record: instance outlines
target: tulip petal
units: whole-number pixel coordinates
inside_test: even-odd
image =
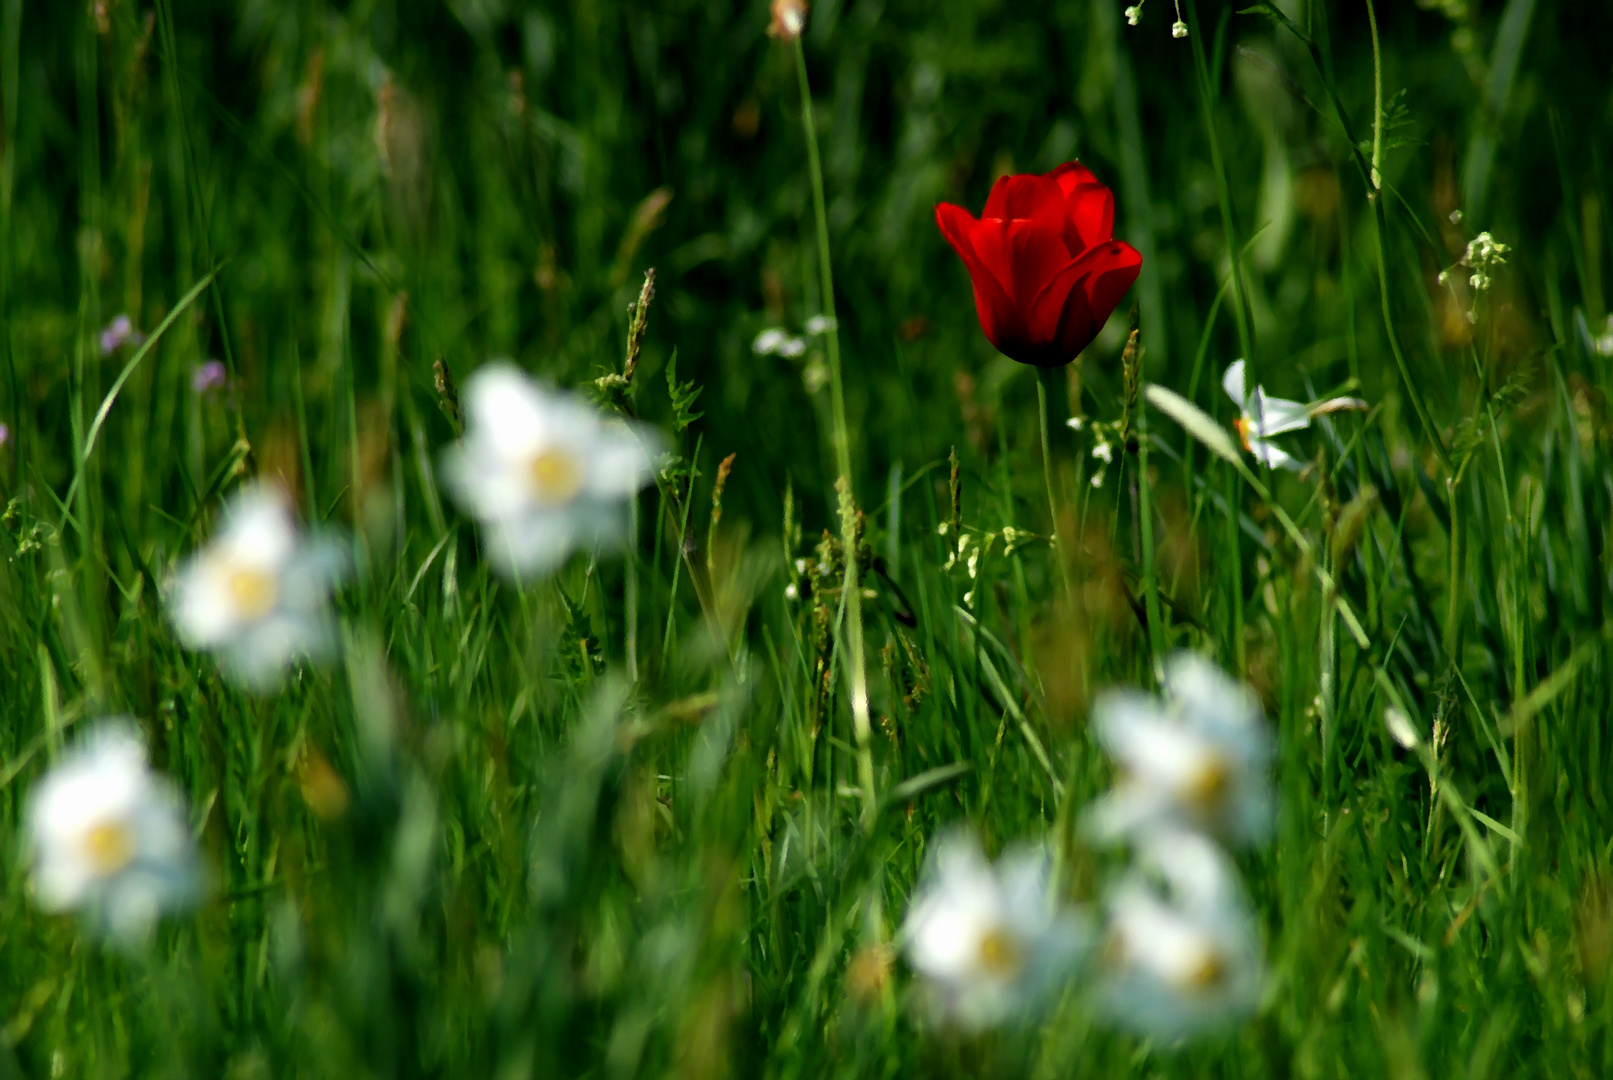
[[[1066,360],[1072,359],[1089,345],[1140,272],[1141,256],[1129,245],[1121,241],[1111,241],[1083,253],[1070,263],[1057,279],[1048,281],[1044,295],[1038,298],[1038,305],[1057,302],[1059,314],[1054,340]]]
[[[978,222],[966,210],[953,204],[941,203],[936,208],[937,221],[942,234],[963,261],[970,275],[979,319],[984,335],[996,346],[1000,340],[1000,328],[1011,318],[1012,304],[1006,286],[981,260],[971,239],[971,231]]]
[[[980,259],[1003,282],[1012,305],[1009,316],[998,325],[997,347],[1012,358],[1037,365],[1060,364],[1072,359],[1074,354],[1057,356],[1059,315],[1067,292],[1080,277],[1066,275],[1071,262],[1061,237],[1055,232],[1025,218],[1006,221],[986,219],[973,225],[970,238]]]
[[[1107,187],[1095,183],[1077,188],[1068,196],[1066,215],[1065,234],[1066,243],[1072,253],[1078,255],[1084,250],[1103,244],[1113,238],[1114,196]]]
[[[981,219],[999,218],[1004,220],[1027,219],[1061,237],[1065,236],[1067,223],[1066,197],[1058,183],[1048,178],[1034,175],[1003,176],[994,186]],[[1066,254],[1074,254],[1075,248]]]
[[[1047,175],[1047,178],[1056,182],[1066,197],[1078,188],[1093,185],[1101,186],[1095,175],[1078,161],[1072,161],[1059,166]]]

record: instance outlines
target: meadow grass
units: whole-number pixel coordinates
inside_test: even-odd
[[[768,37],[765,3],[327,0],[0,0],[0,480],[6,500],[0,572],[0,1077],[1410,1077],[1607,1076],[1613,1069],[1613,738],[1609,737],[1613,338],[1605,293],[1613,10],[1577,0],[1237,4],[1183,0],[1186,39],[1171,38],[1171,0],[1148,0],[1134,28],[1117,1],[822,0],[797,51]],[[1103,686],[1155,687],[1159,661],[1176,648],[1196,648],[1257,688],[1277,738],[1277,840],[1239,859],[1264,927],[1270,978],[1254,1018],[1176,1047],[1106,1031],[1077,986],[1035,1024],[967,1038],[928,1025],[892,945],[930,842],[947,824],[971,822],[991,848],[1047,837],[1066,896],[1093,900],[1113,859],[1080,836],[1080,813],[1113,778],[1086,725]],[[1123,369],[1124,311],[1048,393],[1051,453],[1044,463],[1035,373],[996,354],[979,332],[964,271],[933,226],[937,200],[979,208],[994,177],[1080,158],[1116,191],[1118,233],[1141,250],[1139,375],[1231,423],[1220,375],[1239,356],[1272,393],[1303,400],[1353,393],[1369,405],[1284,439],[1306,473],[1235,468],[1155,406]],[[576,556],[554,580],[517,587],[496,577],[434,477],[439,453],[461,430],[452,384],[496,356],[660,426],[675,456],[636,505],[638,544],[626,558]],[[110,949],[34,903],[19,845],[26,794],[84,724],[116,712],[139,718],[158,766],[185,789],[212,898],[137,951]],[[306,519],[354,537],[337,661],[298,669],[278,694],[248,695],[177,641],[162,600],[174,564],[211,535],[222,498],[255,474],[285,484]],[[752,353],[755,335],[830,311],[839,325],[794,359]],[[1482,291],[1459,261],[1480,231],[1511,248]],[[102,356],[98,335],[121,311],[149,338]],[[657,283],[638,334],[628,314],[652,265]],[[216,358],[226,385],[197,393],[195,370]],[[1408,748],[1384,724],[1393,706],[1418,737]]]

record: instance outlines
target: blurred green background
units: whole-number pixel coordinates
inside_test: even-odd
[[[968,762],[862,833],[829,609],[792,565],[835,528],[825,355],[755,356],[758,331],[801,328],[822,309],[794,63],[760,0],[522,4],[500,0],[0,0],[0,406],[8,563],[0,577],[0,818],[9,833],[62,728],[107,710],[137,714],[192,800],[219,898],[140,958],[106,954],[31,908],[18,861],[0,877],[0,1076],[95,1076],[1607,1076],[1613,1059],[1606,637],[1612,497],[1606,295],[1613,8],[1596,0],[1381,0],[1384,295],[1373,207],[1305,46],[1244,3],[1187,2],[1193,37],[1173,40],[1171,0],[1147,0],[1134,28],[1117,0],[824,0],[803,38],[821,143],[858,498],[881,569],[869,620],[881,787]],[[1068,894],[1090,899],[1105,862],[1070,839],[1080,806],[1108,777],[1081,725],[1095,685],[1149,682],[1149,642],[1132,610],[1143,567],[1135,481],[1093,489],[1089,443],[1055,428],[1056,485],[1081,589],[1060,607],[1048,544],[1001,545],[1003,525],[1048,534],[1031,372],[997,355],[978,331],[967,275],[933,225],[938,200],[979,210],[995,177],[1081,160],[1116,191],[1118,233],[1145,254],[1137,303],[1146,376],[1229,418],[1219,374],[1241,352],[1226,281],[1232,263],[1205,117],[1220,141],[1262,383],[1303,400],[1348,387],[1382,410],[1318,436],[1327,480],[1282,478],[1277,493],[1319,546],[1327,539],[1374,644],[1354,649],[1264,503],[1198,457],[1198,487],[1180,433],[1155,416],[1154,516],[1174,644],[1204,647],[1261,690],[1281,742],[1281,843],[1247,862],[1277,977],[1259,1019],[1180,1053],[1094,1031],[1078,1001],[1040,1030],[975,1041],[935,1036],[910,1019],[889,941],[934,828],[969,817],[991,842],[1053,834]],[[574,564],[553,590],[499,589],[430,479],[435,453],[455,435],[432,383],[437,359],[459,379],[494,356],[571,387],[620,369],[630,305],[649,266],[659,275],[634,406],[669,429],[668,367],[702,391],[677,448],[698,473],[677,500],[648,494],[630,616],[626,566]],[[217,496],[251,470],[282,480],[313,520],[356,530],[360,560],[344,609],[344,661],[265,702],[238,695],[171,640],[158,595],[171,561],[206,536]],[[1371,666],[1380,664],[1433,724],[1444,769],[1503,832],[1481,832],[1507,859],[1488,874],[1416,761],[1383,737]],[[1280,2],[1310,36],[1370,156],[1376,62],[1366,3]],[[1469,449],[1468,556],[1449,570],[1450,488],[1407,399],[1386,326],[1446,440]],[[1122,412],[1124,309],[1072,370],[1070,407],[1110,422]],[[122,385],[86,461],[86,436],[132,352],[100,355],[98,332],[121,312],[149,334],[212,269],[219,274]],[[999,538],[978,584],[939,537],[956,447],[965,524]],[[1438,282],[1481,229],[1512,248],[1474,323],[1463,269]],[[1331,672],[1339,742],[1323,746],[1316,718],[1323,670]],[[231,386],[207,398],[190,381],[208,359],[226,363]],[[709,508],[718,461],[732,454],[719,527]]]

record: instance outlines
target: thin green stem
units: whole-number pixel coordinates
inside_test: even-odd
[[[823,313],[828,319],[826,343],[829,364],[834,453],[838,474],[836,486],[845,566],[844,589],[845,632],[852,713],[857,752],[859,780],[863,795],[865,828],[873,825],[878,804],[871,750],[871,723],[868,696],[858,555],[857,517],[851,473],[849,427],[847,422],[823,179],[811,99],[810,85],[801,40],[796,36],[793,43],[813,199]]]
[[[1230,263],[1237,331],[1251,386],[1258,385],[1259,368],[1256,360],[1254,336],[1242,264],[1242,253],[1237,234],[1228,178],[1215,120],[1215,93],[1202,44],[1202,36],[1196,12],[1196,0],[1187,0],[1186,9],[1190,37],[1200,95],[1201,115],[1209,143],[1219,205]]]
[[[1050,432],[1050,407],[1049,384],[1065,377],[1063,368],[1036,368],[1039,422],[1044,486],[1050,515],[1051,533],[1056,560],[1059,565],[1062,583],[1066,596],[1071,595],[1073,587],[1070,575],[1070,568],[1060,527],[1053,471]]]
[[[1156,679],[1161,679],[1167,645],[1160,601],[1156,566],[1151,487],[1148,459],[1149,439],[1146,402],[1139,397],[1137,414],[1139,457],[1138,462],[1139,518],[1143,563],[1142,587],[1144,594],[1149,639]]]

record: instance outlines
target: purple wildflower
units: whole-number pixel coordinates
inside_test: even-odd
[[[135,328],[128,314],[118,314],[100,333],[100,346],[103,356],[110,355],[126,344],[139,345],[145,337]]]
[[[200,394],[208,394],[221,388],[226,384],[227,374],[225,367],[220,361],[213,359],[199,366],[194,370],[191,382],[193,392]]]

